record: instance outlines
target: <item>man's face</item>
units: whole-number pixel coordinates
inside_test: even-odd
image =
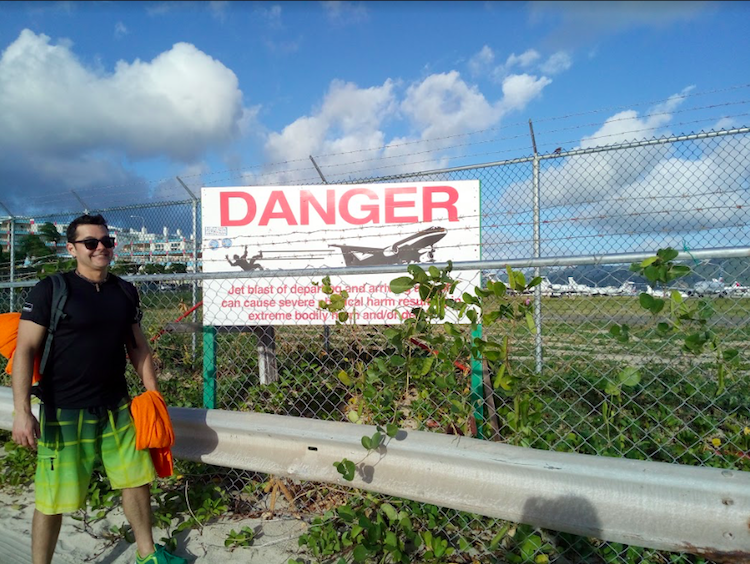
[[[106,249],[100,241],[95,250],[88,250],[83,243],[72,243],[68,242],[67,248],[71,255],[76,259],[79,266],[95,270],[103,270],[108,267],[113,257],[113,248]],[[90,238],[99,239],[108,235],[108,231],[104,226],[96,225],[81,225],[77,228],[75,240],[80,241]]]

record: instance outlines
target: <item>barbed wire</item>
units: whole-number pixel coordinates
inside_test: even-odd
[[[619,109],[638,107],[648,104],[652,105],[671,101],[739,90],[750,87],[750,83],[720,89],[690,92],[671,96],[665,99],[648,102],[640,102],[623,106],[615,106],[535,120],[536,123],[557,121]],[[392,149],[404,146],[428,143],[473,136],[520,126],[526,126],[528,122],[517,122],[512,124],[468,132],[371,148],[358,149],[346,152],[320,154],[318,158],[331,157],[338,157],[376,150]],[[456,144],[436,149],[363,160],[346,163],[329,163],[327,167],[338,167],[379,160],[395,158],[403,158],[419,154],[438,153],[457,149],[463,147],[494,142],[498,143],[527,136],[521,134],[505,137],[501,137],[469,143]],[[255,169],[287,166],[292,163],[307,162],[307,157],[271,163],[244,166],[240,168],[212,172],[183,175],[182,178],[203,178],[242,170],[241,176]],[[611,121],[634,119],[659,115],[669,115],[748,103],[746,100],[700,106],[667,112],[656,112],[639,117],[625,118],[615,118]],[[132,183],[123,183],[94,188],[80,189],[81,193],[86,195],[110,189],[136,185]],[[600,125],[599,123],[590,123],[551,130],[545,133],[556,133]],[[154,180],[140,181],[136,184],[156,185],[166,182],[174,182],[173,178],[167,177]],[[567,140],[561,142],[551,140],[540,145],[547,146],[574,143],[578,141]],[[653,128],[641,129],[623,132],[618,135],[623,135],[657,129]],[[28,203],[48,203],[55,200],[47,199],[37,200],[33,198]],[[284,173],[310,170],[310,166],[300,169],[283,170]],[[363,172],[360,170],[342,172],[341,174],[350,174]],[[732,118],[748,115],[740,114],[721,117]],[[263,173],[261,177],[278,174],[278,172]],[[304,181],[318,180],[317,175]],[[672,125],[675,126],[700,122],[699,121]],[[133,190],[130,194],[140,194],[140,190]],[[411,164],[421,164],[426,161],[419,161]],[[468,156],[483,156],[489,153]],[[493,154],[501,154],[499,150]],[[516,148],[504,152],[520,149]]]

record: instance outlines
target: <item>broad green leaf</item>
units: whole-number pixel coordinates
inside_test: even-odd
[[[336,511],[343,520],[347,522],[353,522],[357,516],[351,507],[347,505],[344,505],[337,508]]]
[[[377,449],[380,445],[382,441],[382,434],[379,432],[375,432],[372,436],[370,440],[370,448],[373,449]]]
[[[410,277],[400,277],[392,280],[390,284],[390,288],[392,292],[398,294],[403,293],[413,288],[415,284],[414,280]]]
[[[356,546],[353,552],[353,557],[355,562],[365,562],[368,556],[368,550],[361,544]]]
[[[501,316],[501,312],[497,311],[493,311],[488,313],[483,316],[483,322],[488,325],[493,323]]]
[[[542,545],[542,540],[540,536],[536,535],[530,535],[521,546],[521,552],[525,560],[528,561],[532,560],[535,553],[539,551]]]
[[[430,372],[434,362],[434,357],[426,357],[420,360],[422,360],[421,366],[417,372],[417,376],[423,376]]]
[[[658,255],[653,257],[650,257],[641,262],[640,265],[641,268],[645,268],[651,265],[659,259]]]
[[[670,294],[672,301],[676,303],[677,304],[683,303],[683,298],[680,292],[676,290],[672,290]]]
[[[422,283],[428,281],[428,277],[424,270],[419,266],[415,264],[410,264],[407,268],[407,270],[414,278],[417,282]]]
[[[679,255],[678,251],[670,247],[658,250],[657,253],[657,257],[663,261],[668,262],[674,259]]]
[[[347,321],[349,316],[348,312],[339,312],[338,315],[338,320],[342,323]]]
[[[400,367],[405,365],[406,364],[406,360],[403,356],[399,355],[394,355],[389,358],[389,364],[390,364],[395,367]]]
[[[345,385],[347,386],[351,386],[352,382],[347,373],[343,370],[341,370],[337,375],[338,379]]]
[[[653,304],[654,299],[651,295],[644,292],[639,295],[639,302],[642,308],[649,310]]]
[[[351,411],[347,412],[347,417],[349,421],[353,423],[357,423],[360,421],[360,417],[356,410],[349,410]]]
[[[685,276],[691,273],[691,269],[689,266],[681,265],[676,265],[672,267],[673,278],[677,278]]]
[[[475,287],[475,294],[480,298],[488,297],[489,296],[493,294],[489,291],[478,287]]]
[[[390,522],[394,522],[398,516],[396,509],[392,505],[388,503],[383,503],[379,508],[385,513],[388,518]]]
[[[503,282],[496,282],[493,288],[493,290],[494,294],[498,297],[504,297],[507,292],[507,288]]]
[[[484,355],[489,361],[494,362],[500,360],[502,357],[500,350],[496,350],[489,349],[484,351]]]
[[[424,284],[420,284],[418,291],[419,291],[420,299],[425,302],[429,300],[428,299],[430,295],[430,287]]]
[[[723,350],[722,356],[725,361],[729,362],[739,357],[739,351],[736,349],[728,349],[724,351]]]
[[[542,282],[542,278],[540,277],[536,277],[531,280],[527,286],[527,288],[532,288],[538,285]]]
[[[443,324],[446,330],[446,331],[449,335],[454,337],[461,336],[461,332],[457,329],[453,323],[447,322]]]
[[[533,316],[529,311],[525,315],[526,322],[530,332],[533,334],[536,332],[535,329],[535,322]]]
[[[669,323],[663,322],[661,322],[657,324],[657,331],[662,334],[666,334],[667,333],[671,330],[671,325],[670,327]]]
[[[652,304],[649,309],[652,314],[656,315],[662,311],[665,306],[665,301],[659,298],[653,299]]]
[[[629,387],[635,386],[640,382],[641,378],[640,372],[636,367],[628,366],[619,373],[618,378],[622,385]]]
[[[604,390],[607,395],[611,395],[616,396],[620,394],[620,388],[619,384],[616,383],[611,381],[608,381],[607,385],[605,386],[605,390]]]

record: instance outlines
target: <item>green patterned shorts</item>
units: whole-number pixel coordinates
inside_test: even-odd
[[[112,411],[102,409],[98,415],[87,409],[56,409],[56,421],[47,421],[42,407],[40,416],[41,436],[38,442],[37,465],[35,481],[36,497],[36,509],[45,514],[50,515],[75,511],[85,507],[87,493],[96,460],[101,459],[112,489],[134,488],[150,483],[156,476],[149,450],[136,450],[135,428],[130,413],[128,400]]]

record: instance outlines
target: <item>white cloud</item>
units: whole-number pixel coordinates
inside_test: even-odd
[[[116,39],[120,39],[129,33],[129,31],[125,24],[119,21],[115,25],[114,36]]]
[[[335,156],[325,156],[324,175],[329,172],[340,173],[347,172],[338,165],[361,159],[352,157],[353,153],[383,147],[384,135],[380,128],[383,122],[395,112],[394,83],[388,79],[382,86],[361,89],[354,84],[341,81],[333,81],[319,109],[311,115],[302,117],[287,126],[279,133],[274,132],[269,135],[264,148],[270,162],[281,163],[292,161],[303,161],[304,165],[296,162],[289,166],[283,166],[281,171],[269,177],[278,181],[292,181],[310,174],[309,156],[335,154]],[[290,170],[295,168],[302,169],[298,171]]]
[[[729,117],[726,117],[719,119],[711,129],[717,131],[727,129],[731,129],[737,127],[737,123],[735,118]]]
[[[350,24],[362,22],[367,20],[369,15],[364,3],[360,2],[332,1],[323,1],[322,4],[327,14],[329,20],[334,23],[341,24]]]
[[[524,76],[536,72],[545,75],[554,75],[568,70],[572,65],[572,60],[568,52],[562,51],[555,52],[542,63],[542,55],[535,49],[531,48],[518,55],[514,53],[508,56],[503,64],[495,65],[496,54],[491,47],[485,44],[481,50],[468,59],[467,65],[470,75],[475,78],[487,76],[496,82],[501,84],[512,76]],[[514,69],[522,69],[523,74],[514,73]],[[518,79],[513,79],[511,83],[517,83]]]
[[[146,11],[149,16],[158,16],[166,14],[170,12],[180,3],[178,2],[153,2],[147,4]]]
[[[223,23],[226,19],[226,12],[229,6],[229,2],[225,0],[213,0],[208,3],[209,11],[214,18]]]
[[[501,112],[497,107],[489,103],[477,87],[470,86],[463,81],[457,71],[431,75],[421,82],[408,88],[405,99],[401,105],[402,111],[421,132],[422,139],[440,137],[487,128],[499,120]]]
[[[69,41],[51,42],[48,37],[26,30],[0,54],[0,167],[4,180],[14,193],[6,193],[6,201],[31,209],[39,194],[53,192],[61,194],[115,185],[129,185],[126,201],[145,197],[147,186],[143,179],[125,170],[124,159],[170,159],[186,163],[194,162],[208,151],[220,149],[253,126],[257,108],[244,108],[236,76],[220,63],[188,44],[179,43],[150,61],[119,62],[114,69],[85,67],[77,58]],[[85,198],[90,205],[113,205],[114,198],[126,194],[100,188]]]
[[[282,6],[275,4],[267,8],[256,8],[257,13],[259,13],[262,18],[265,19],[268,26],[273,29],[279,29],[283,27],[282,18]]]
[[[558,74],[569,69],[572,65],[572,60],[569,54],[563,51],[558,51],[549,57],[539,68],[544,74],[553,75]]]
[[[277,181],[303,178],[313,182],[316,175],[308,156],[320,157],[318,163],[329,181],[336,174],[357,178],[448,167],[451,150],[455,153],[457,135],[495,127],[506,112],[521,109],[540,94],[550,79],[521,75],[509,77],[500,99],[490,102],[477,87],[466,83],[456,70],[448,73],[434,74],[407,87],[402,100],[397,100],[396,84],[389,80],[382,86],[364,89],[350,83],[334,81],[320,108],[309,115],[299,118],[278,133],[270,133],[265,148],[270,161],[282,163],[281,172],[273,177]],[[406,123],[414,133],[387,140],[384,130],[387,121]]]
[[[629,30],[647,27],[662,28],[676,22],[694,19],[704,12],[711,9],[714,3],[702,1],[686,2],[674,2],[657,0],[641,1],[626,0],[602,2],[550,1],[530,1],[530,19],[532,24],[553,22],[556,26],[545,41],[569,48],[591,42],[608,35],[613,36]]]
[[[505,66],[507,70],[515,66],[519,66],[522,68],[528,68],[542,56],[534,49],[530,49],[519,55],[514,54],[516,53],[511,54],[506,61]]]
[[[468,62],[468,67],[472,76],[476,77],[488,73],[493,65],[495,58],[493,50],[485,44],[481,50],[470,58]]]
[[[52,45],[48,37],[26,30],[3,52],[0,62],[0,146],[12,145],[43,153],[76,155],[92,150],[104,151],[109,150],[121,151],[133,158],[168,156],[176,160],[190,161],[209,148],[220,146],[236,137],[243,111],[237,77],[222,64],[187,43],[179,43],[150,61],[118,62],[113,73],[106,75],[94,72],[83,66],[67,45]]]
[[[554,161],[542,171],[540,181],[543,213],[556,213],[560,219],[575,218],[575,228],[592,229],[594,233],[623,233],[684,232],[696,229],[717,229],[747,222],[750,196],[744,188],[750,179],[750,143],[747,139],[729,138],[692,145],[688,156],[679,153],[689,148],[678,145],[663,145],[647,146],[568,157],[561,161]],[[578,149],[661,137],[669,133],[667,128],[675,111],[692,87],[688,87],[665,102],[650,108],[643,117],[633,110],[622,111],[608,118],[598,131],[582,138]],[[495,207],[498,211],[527,211],[531,206],[529,183],[525,180],[509,187]],[[567,224],[561,220],[559,230]]]
[[[546,77],[538,77],[525,74],[508,76],[503,80],[502,89],[504,96],[502,101],[502,105],[505,111],[518,110],[524,109],[530,101],[540,96],[543,90],[547,85],[551,84],[552,80]]]

